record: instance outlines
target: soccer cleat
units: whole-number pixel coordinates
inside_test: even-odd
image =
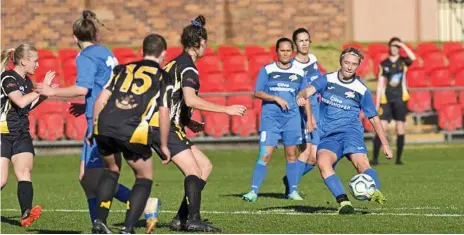
[[[303,200],[303,199],[296,190],[294,191],[290,194],[287,195],[287,198],[290,200],[296,200],[298,201]]]
[[[374,193],[370,199],[369,200],[369,201],[373,201],[378,203],[382,205],[383,205],[385,201],[386,203],[386,199],[385,197],[380,191],[376,189]]]
[[[350,201],[343,201],[341,202],[340,203],[340,207],[338,211],[339,214],[352,214],[354,213],[354,209]]]
[[[125,228],[127,227],[122,227],[120,231],[120,234],[135,234],[135,231],[133,229]]]
[[[187,220],[186,225],[186,230],[192,232],[204,232],[221,233],[221,229],[215,227],[204,221],[200,219],[193,219],[191,220]]]
[[[283,183],[285,187],[285,195],[289,195],[290,194],[289,183],[288,185],[288,180],[287,176],[284,176],[282,179]]]
[[[146,233],[151,233],[156,226],[156,224],[158,221],[158,214],[161,202],[156,198],[149,198],[147,202],[147,204],[144,210],[144,216],[146,220]]]
[[[98,219],[96,219],[93,224],[92,230],[92,234],[112,234],[112,232],[107,226],[104,222]]]
[[[42,210],[41,206],[37,205],[29,209],[27,209],[24,213],[22,217],[20,222],[21,226],[25,227],[29,227],[32,223],[40,217]]]
[[[250,192],[242,196],[242,199],[249,202],[256,202],[258,198],[258,196],[254,191],[250,191]]]
[[[180,219],[176,216],[177,217],[174,217],[169,225],[169,228],[173,231],[178,231],[176,232],[182,231],[186,231],[186,219]]]

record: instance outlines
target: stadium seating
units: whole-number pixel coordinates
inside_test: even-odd
[[[412,88],[419,87],[424,87],[428,86],[428,83],[426,75],[425,70],[421,68],[417,68],[408,70],[406,76],[407,86]]]
[[[430,86],[435,87],[443,87],[452,86],[452,79],[451,74],[448,68],[446,67],[438,67],[430,71]]]
[[[232,55],[223,59],[223,70],[224,74],[227,74],[237,72],[246,72],[247,70],[247,60],[245,56],[241,55]]]
[[[377,78],[379,71],[379,66],[381,62],[387,58],[388,58],[389,55],[388,52],[379,52],[373,56],[371,55],[373,66],[374,73],[376,76]]]
[[[269,54],[258,54],[260,55],[256,55],[250,58],[249,56],[249,59],[248,74],[253,81],[256,80],[259,71],[263,66],[272,62],[272,56]]]
[[[235,135],[238,135],[244,137],[252,135],[257,133],[256,118],[256,114],[254,110],[249,108],[243,117],[237,116],[232,116],[231,119],[231,133]]]
[[[461,109],[461,106],[458,104],[450,104],[448,105],[438,112],[438,126],[442,129],[448,131],[453,131],[459,128],[462,128],[462,121],[463,117]]]
[[[74,61],[79,52],[79,50],[70,48],[59,49],[58,54],[59,60],[63,63],[68,60],[72,60]]]
[[[447,55],[449,55],[451,52],[459,50],[464,49],[462,42],[457,42],[457,41],[455,42],[444,42],[443,45],[443,52]]]
[[[244,105],[247,109],[252,109],[253,107],[253,98],[250,96],[246,95],[244,96],[232,96],[228,97],[227,101],[227,105]]]
[[[226,46],[222,45],[224,46],[219,46],[218,51],[218,56],[223,60],[228,57],[230,56],[237,55],[241,55],[240,49],[236,47],[232,46]]]
[[[216,56],[216,52],[212,49],[213,48],[207,47],[205,50],[204,56]]]
[[[446,60],[446,56],[443,52],[437,51],[432,51],[427,53],[422,56],[423,64],[423,66],[427,72],[429,72],[434,69],[439,67],[443,67],[447,66]]]
[[[194,138],[203,134],[203,132],[194,133],[194,132],[189,129],[190,128],[185,127],[186,135],[189,138]],[[203,122],[203,119],[200,112],[201,111],[195,110],[194,111],[191,119],[199,122]]]
[[[370,59],[368,55],[366,55],[366,56],[362,62],[361,63],[357,70],[357,75],[362,78],[364,78],[371,73],[371,70]]]
[[[35,113],[37,117],[38,128],[37,135],[40,139],[45,140],[53,141],[58,140],[64,138],[64,120],[63,116],[64,106],[62,101],[58,100],[46,100],[40,105],[36,108]]]
[[[456,104],[457,102],[457,96],[455,91],[451,90],[447,90],[443,91],[434,91],[433,94],[433,106],[435,110],[439,111],[444,107],[447,105],[452,104]]]
[[[375,130],[370,122],[370,121],[367,117],[363,117],[362,119],[362,123],[364,128],[367,132],[375,132]]]
[[[205,82],[201,82],[200,87],[200,92],[224,92],[225,90],[224,77],[222,73],[215,72],[217,73],[208,73],[204,75],[203,75]]]
[[[117,48],[113,48],[112,51],[115,56],[120,64],[121,62],[126,60],[126,58],[131,57],[131,58],[138,57],[133,49],[134,48],[124,47],[115,47]]]
[[[262,54],[266,54],[267,53],[265,48],[260,46],[256,46],[250,45],[252,46],[245,46],[244,49],[245,56],[248,58],[250,58],[256,55]]]
[[[229,134],[230,126],[230,122],[229,117],[227,114],[223,113],[215,113],[209,112],[207,113],[203,113],[204,118],[205,122],[205,133],[210,136],[216,137],[221,137]]]
[[[86,131],[88,127],[87,124],[87,120],[84,114],[78,117],[76,117],[69,113],[69,109],[71,108],[71,104],[74,103],[85,105],[85,100],[81,99],[83,100],[71,100],[67,101],[64,109],[63,110],[63,115],[65,118],[65,134],[68,139],[77,140],[82,141],[85,137]],[[81,106],[84,107],[86,106]]]
[[[38,49],[39,63],[40,65],[40,61],[44,59],[48,59],[52,58],[55,59],[57,58],[54,53],[53,51],[44,49]]]
[[[75,84],[77,77],[77,70],[75,60],[67,60],[63,62],[62,62],[63,80],[65,86],[69,86]]]
[[[365,49],[363,45],[359,43],[353,42],[349,43],[346,43],[342,45],[342,50],[347,49],[345,48],[352,47],[358,49],[364,53],[365,53],[366,50]]]
[[[381,43],[372,43],[367,46],[367,49],[369,56],[374,58],[379,54],[388,54],[389,50],[389,48],[387,44]]]
[[[432,109],[432,102],[431,95],[429,91],[424,91],[420,92],[414,92],[410,93],[410,98],[407,104],[408,110],[409,110],[416,113],[422,113],[433,110]]]
[[[459,93],[459,103],[461,106],[464,112],[464,90],[461,90]]]
[[[119,64],[126,64],[137,61],[141,60],[144,57],[138,56],[128,56],[124,57],[120,60],[118,60]]]
[[[464,67],[464,49],[460,50],[454,51],[448,55],[449,65],[449,67],[451,71],[454,71],[459,68]]]
[[[166,63],[170,61],[178,56],[182,53],[183,49],[182,47],[168,47],[166,51],[165,62]]]
[[[59,66],[59,60],[55,57],[51,57],[47,58],[39,59],[39,66],[36,71],[34,75],[37,82],[42,82],[47,72],[51,70],[56,72],[55,73],[55,77],[52,81],[52,84],[56,84],[60,85],[61,84],[61,80],[60,73],[61,75],[61,70]]]
[[[441,50],[440,48],[437,44],[429,42],[423,42],[418,44],[416,52],[419,56],[423,56],[431,52],[441,52]]]
[[[227,78],[225,88],[226,86],[226,91],[231,92],[249,92],[253,91],[254,85],[252,80],[251,80],[246,72],[238,72],[240,73],[235,73],[229,74]]]
[[[196,62],[196,66],[199,72],[199,74],[203,75],[207,73],[215,73],[220,72],[222,71],[220,63],[220,59],[218,56],[214,55],[208,55],[210,56],[205,56],[201,58]]]
[[[34,110],[32,110],[29,114],[29,128],[30,134],[32,138],[33,139],[37,139],[37,119]]]
[[[461,68],[455,71],[454,78],[454,82],[455,86],[462,87],[464,87],[464,67],[461,67]]]

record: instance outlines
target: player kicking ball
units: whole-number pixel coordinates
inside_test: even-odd
[[[297,102],[299,106],[304,106],[308,98],[317,93],[321,93],[322,97],[322,101],[320,105],[320,118],[318,126],[321,136],[321,141],[318,146],[317,157],[317,164],[325,183],[340,205],[339,214],[350,214],[354,213],[354,209],[345,192],[340,178],[336,175],[334,167],[338,161],[344,157],[348,158],[359,173],[363,173],[370,176],[374,179],[376,186],[376,190],[370,200],[383,204],[386,200],[382,193],[379,191],[380,187],[379,179],[377,173],[369,164],[366,146],[364,142],[364,129],[359,118],[360,111],[363,110],[366,117],[368,117],[381,141],[387,159],[392,159],[393,156],[375,107],[371,94],[367,87],[356,76],[356,71],[364,56],[356,48],[347,48],[340,54],[340,69],[335,72],[329,73],[317,79],[310,85],[297,94]]]

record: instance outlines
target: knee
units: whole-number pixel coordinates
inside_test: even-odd
[[[355,168],[357,169],[358,173],[361,173],[370,168],[371,168],[368,160],[366,156],[366,159],[360,160],[354,163]]]
[[[111,171],[116,173],[120,173],[120,171],[119,167],[115,164],[109,164],[108,166],[107,164],[107,169]]]
[[[296,155],[295,153],[291,153],[286,155],[287,162],[291,162],[292,163],[296,162]]]
[[[200,166],[200,168],[202,175],[208,175],[212,172],[213,166],[210,160],[208,159],[205,160],[207,161],[202,162]]]
[[[32,168],[30,167],[24,167],[20,169],[15,169],[15,174],[17,177],[19,182],[20,181],[30,181],[31,179],[31,174]]]

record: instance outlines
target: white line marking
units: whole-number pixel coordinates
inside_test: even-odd
[[[305,212],[298,212],[290,210],[269,210],[265,211],[202,211],[202,213],[207,214],[236,214],[259,215],[315,215],[332,216],[339,214],[335,212],[315,212],[311,213]],[[464,214],[452,214],[420,213],[386,213],[382,212],[378,213],[374,211],[373,213],[363,214],[363,216],[367,215],[384,216],[402,216],[437,217],[464,217]],[[82,209],[75,210],[67,209],[44,209],[43,212],[53,212],[76,213],[88,213],[88,210]],[[161,213],[165,213],[174,214],[178,211],[161,210]],[[19,212],[19,209],[2,209],[2,211]],[[117,212],[122,213],[127,211],[124,210],[112,210],[112,212]]]

